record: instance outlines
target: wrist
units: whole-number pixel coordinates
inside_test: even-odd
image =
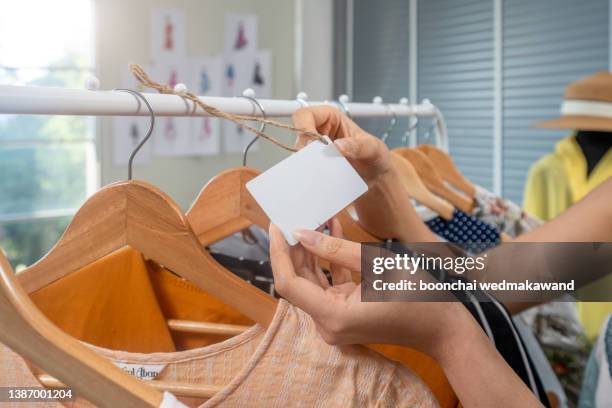
[[[372,179],[368,180],[368,191],[355,202],[355,207],[359,217],[359,221],[366,230],[381,239],[402,239],[399,233],[404,230],[404,224],[403,215],[411,206],[409,196],[403,193],[403,187],[393,169],[390,168]]]
[[[444,369],[448,368],[460,358],[466,354],[466,351],[474,347],[481,339],[484,334],[483,332],[467,309],[460,303],[450,303],[451,308],[448,312],[444,320],[439,326],[441,329],[440,334],[436,340],[431,346],[430,354],[438,363]]]

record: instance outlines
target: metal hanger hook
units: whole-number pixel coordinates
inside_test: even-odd
[[[438,118],[437,116],[432,119],[432,123],[431,124],[426,131],[423,137],[424,137],[425,140],[429,140],[431,136],[432,131],[434,131],[438,124]]]
[[[139,106],[138,105],[138,110],[140,110],[140,101],[142,101],[145,105],[149,111],[150,115],[150,121],[149,128],[145,136],[138,144],[134,149],[130,155],[128,163],[128,180],[132,180],[133,170],[133,162],[135,157],[138,152],[144,145],[149,139],[152,135],[155,123],[155,114],[153,109],[148,100],[139,92],[131,89],[123,88],[117,88],[113,91],[127,92],[131,94],[137,98]]]
[[[417,128],[419,124],[419,118],[418,116],[414,116],[415,121],[410,126],[405,132],[402,140],[404,145],[407,146],[408,144],[408,139],[410,135],[410,133],[416,129],[418,129]]]
[[[397,115],[395,111],[390,104],[387,104],[387,109],[391,112],[392,116],[391,120],[388,127],[383,134],[381,138],[381,139],[385,143],[388,138],[391,132],[392,132],[396,125],[398,120]]]
[[[259,135],[255,135],[255,136],[245,147],[243,151],[242,165],[246,167],[247,163],[247,156],[250,149],[259,138]],[[245,98],[251,101],[260,111],[263,119],[267,119],[265,110],[260,102],[256,98],[247,95],[243,95],[239,97]],[[259,131],[263,133],[266,127],[266,123],[261,122]]]

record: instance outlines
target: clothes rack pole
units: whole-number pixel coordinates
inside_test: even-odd
[[[75,115],[98,116],[148,116],[149,114],[145,106],[131,95],[123,92],[45,87],[0,85],[0,114]],[[444,150],[448,150],[448,136],[443,116],[434,104],[427,101],[419,104],[347,103],[346,107],[353,118],[371,117],[428,117],[435,119],[438,146]],[[208,114],[192,103],[176,95],[149,93],[143,93],[152,106],[157,116],[205,116]],[[257,114],[253,105],[248,99],[237,97],[208,97],[201,97],[202,101],[228,113],[243,115]],[[303,105],[298,100],[257,99],[265,108],[267,117],[289,117]],[[337,106],[334,102],[322,101],[309,101],[309,106],[326,105]]]

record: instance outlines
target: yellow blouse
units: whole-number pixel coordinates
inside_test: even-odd
[[[531,168],[528,176],[524,198],[524,207],[525,211],[544,220],[550,220],[563,212],[573,204],[581,199],[596,187],[612,176],[612,150],[608,151],[601,159],[591,173],[587,177],[587,163],[583,153],[576,140],[574,134],[558,142],[554,152],[545,156],[536,162]],[[599,329],[608,314],[612,313],[612,303],[596,302],[585,303],[581,301],[578,305],[578,312],[588,338],[594,338],[598,333]],[[599,292],[603,286],[612,290],[612,275],[596,282]],[[585,287],[582,291],[592,290],[594,283]]]

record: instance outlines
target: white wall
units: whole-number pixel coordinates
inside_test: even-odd
[[[194,56],[218,53],[222,51],[224,13],[229,12],[257,14],[259,19],[259,48],[270,48],[273,54],[273,97],[291,99],[296,96],[294,62],[295,2],[288,0],[151,0],[97,0],[95,9],[96,37],[96,62],[102,89],[111,89],[120,85],[121,69],[126,69],[129,62],[149,63],[150,10],[155,7],[178,7],[185,10],[187,19],[187,54]],[[190,158],[156,158],[146,165],[134,166],[134,177],[149,181],[170,195],[181,206],[186,209],[206,182],[221,171],[241,164],[241,155],[235,154],[229,155],[224,154],[214,157]],[[99,151],[101,185],[126,178],[127,168],[112,165],[112,124],[110,118],[99,119]],[[262,140],[258,151],[249,154],[249,165],[263,171],[286,156],[286,151]],[[294,139],[292,134],[270,130],[271,134],[288,143]]]
[[[311,100],[328,100],[333,99],[333,17],[333,0],[296,0],[296,70],[296,89],[306,91]]]

